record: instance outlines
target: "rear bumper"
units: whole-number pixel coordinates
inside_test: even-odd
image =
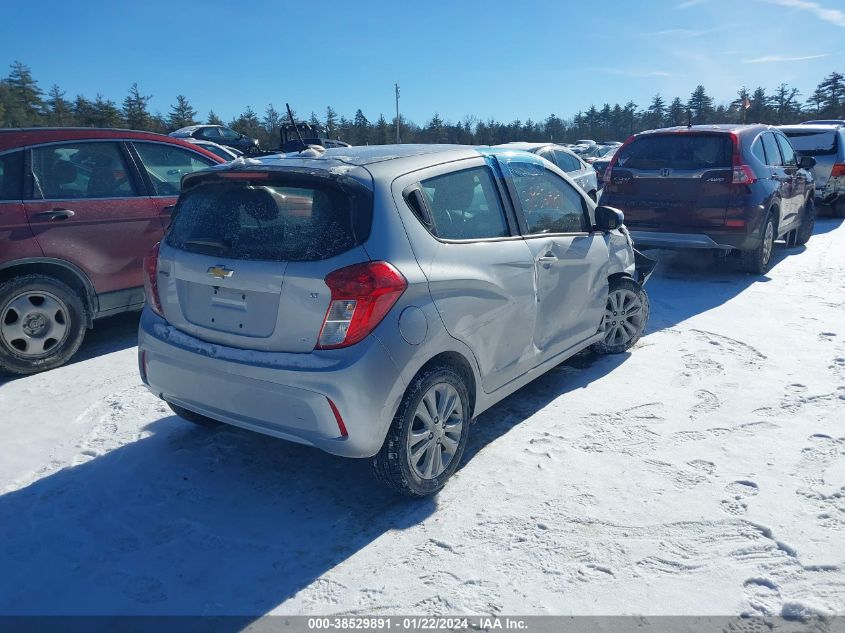
[[[247,351],[211,344],[178,331],[146,308],[139,326],[139,364],[144,382],[155,395],[189,410],[217,420],[264,434],[316,447],[333,454],[350,457],[370,457],[380,449],[394,414],[394,406],[405,389],[398,370],[381,342],[373,336],[350,348],[301,354]],[[348,434],[343,436],[328,399],[337,407]]]
[[[690,249],[713,249],[730,250],[735,249],[746,250],[754,248],[757,238],[754,234],[744,232],[722,233],[680,233],[649,231],[642,231],[631,228],[630,233],[636,247],[641,248]]]

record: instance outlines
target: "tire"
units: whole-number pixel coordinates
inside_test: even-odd
[[[65,364],[78,350],[85,336],[87,315],[82,299],[77,292],[64,283],[50,276],[39,274],[29,274],[14,278],[0,285],[0,369],[13,374],[28,375],[55,368]]]
[[[754,274],[763,274],[767,272],[769,268],[774,247],[775,232],[774,221],[771,214],[766,218],[760,242],[758,246],[752,250],[741,252],[740,257],[741,268],[747,272]]]
[[[805,245],[809,240],[813,234],[815,223],[816,213],[814,200],[811,198],[805,202],[804,211],[800,227],[796,230],[794,239],[796,245]]]
[[[470,407],[468,389],[464,377],[450,366],[437,366],[417,376],[407,389],[380,450],[371,460],[376,477],[390,489],[402,495],[419,498],[432,495],[440,491],[458,467],[466,446],[470,423]],[[453,444],[451,455],[447,449]],[[434,416],[427,413],[434,409]]]
[[[631,348],[640,338],[647,324],[650,312],[650,305],[647,293],[641,285],[629,277],[619,277],[611,280],[608,295],[604,319],[605,333],[605,340],[592,344],[591,349],[597,354],[619,354]]]
[[[221,425],[221,422],[189,410],[167,401],[167,403],[171,410],[178,416],[185,420],[200,426],[209,427],[215,427]]]

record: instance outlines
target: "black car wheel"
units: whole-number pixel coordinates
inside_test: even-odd
[[[795,245],[805,245],[809,240],[813,233],[815,224],[816,212],[814,201],[811,197],[805,203],[800,227],[796,230]]]
[[[466,446],[470,422],[470,406],[467,386],[461,373],[448,366],[438,366],[418,375],[408,387],[380,450],[372,459],[372,465],[377,478],[394,491],[410,497],[424,497],[437,493],[457,469]]]
[[[741,252],[741,264],[743,269],[748,272],[754,274],[763,274],[767,272],[769,268],[774,247],[775,234],[774,217],[770,214],[766,219],[759,243],[755,249]]]
[[[14,278],[0,285],[0,369],[19,375],[27,375],[54,368],[66,363],[80,347],[86,331],[86,312],[80,296],[66,284],[54,278],[40,274],[31,274]]]

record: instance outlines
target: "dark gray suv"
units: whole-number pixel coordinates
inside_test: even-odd
[[[235,163],[185,178],[170,230],[160,246],[145,262],[148,304],[140,324],[139,361],[143,381],[182,417],[202,424],[217,420],[349,457],[371,458],[377,476],[396,490],[416,497],[436,493],[458,466],[473,417],[572,355],[591,346],[600,353],[622,352],[637,342],[648,320],[649,302],[641,286],[654,264],[636,256],[619,211],[598,207],[556,166],[528,152],[453,146],[389,146],[331,149]]]

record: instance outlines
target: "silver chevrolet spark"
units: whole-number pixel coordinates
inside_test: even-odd
[[[348,457],[371,458],[377,477],[398,492],[418,497],[436,493],[456,470],[467,443],[470,422],[484,410],[574,354],[590,346],[599,353],[621,353],[639,340],[650,309],[643,285],[654,264],[634,251],[619,210],[595,206],[557,166],[532,153],[496,148],[397,146],[344,148],[237,161],[187,176],[166,237],[144,262],[148,301],[139,329],[139,366],[144,383],[182,418],[205,425],[219,421]]]

